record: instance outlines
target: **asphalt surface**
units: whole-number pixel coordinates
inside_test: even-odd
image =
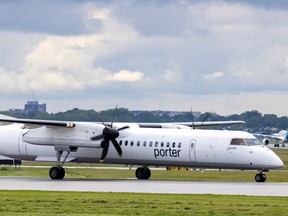
[[[69,178],[62,180],[52,180],[48,178],[32,177],[0,177],[0,190],[34,190],[57,191],[75,191],[98,192],[123,192],[146,193],[157,193],[180,194],[216,194],[239,195],[268,196],[288,196],[288,183],[275,183],[267,182],[263,183],[245,182],[222,182],[200,181],[172,181],[148,180],[126,179],[81,179]]]

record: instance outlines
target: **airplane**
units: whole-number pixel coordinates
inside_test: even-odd
[[[288,130],[283,130],[279,131],[279,132],[272,135],[260,134],[256,134],[256,136],[263,136],[264,138],[262,142],[266,145],[268,145],[270,142],[269,138],[270,139],[274,139],[276,140],[276,144],[275,142],[274,147],[280,147],[279,142],[280,140],[282,143],[283,148],[286,145],[284,144],[288,142]]]
[[[227,169],[256,170],[260,171],[255,176],[255,182],[266,182],[265,172],[274,169],[283,167],[283,162],[273,151],[266,147],[253,135],[247,132],[240,131],[208,130],[195,129],[204,125],[237,124],[243,124],[243,121],[219,122],[168,123],[129,123],[113,122],[109,123],[99,122],[73,122],[47,120],[18,119],[0,115],[0,155],[20,160],[58,162],[49,171],[50,179],[63,179],[65,175],[64,163],[68,162],[121,164],[128,165],[139,165],[135,172],[136,179],[149,179],[151,175],[150,166],[176,166],[205,169]],[[113,148],[109,148],[112,143]]]

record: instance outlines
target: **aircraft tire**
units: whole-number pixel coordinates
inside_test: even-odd
[[[262,177],[262,181],[260,182],[265,182],[267,177],[266,176],[263,172]]]
[[[139,179],[149,179],[151,175],[151,172],[149,168],[147,167],[140,167],[136,169],[135,174],[136,178]]]
[[[255,175],[255,181],[258,182],[265,182],[267,177],[266,176],[264,173],[259,173]]]
[[[51,167],[50,172],[49,170],[49,175],[51,179],[55,180],[56,179],[63,179],[65,175],[65,169],[62,167],[58,167],[54,166],[56,167]]]
[[[149,179],[151,176],[151,172],[149,168],[148,167],[143,169],[145,169],[145,179]]]

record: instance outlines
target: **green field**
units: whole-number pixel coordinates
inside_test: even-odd
[[[11,215],[19,215],[23,216],[30,215],[98,215],[163,215],[213,215],[217,216],[230,215],[282,215],[280,216],[288,215],[288,197],[263,197],[241,196],[209,195],[192,195],[150,194],[122,193],[103,193],[81,192],[54,192],[32,191],[0,191],[0,215],[6,216]]]
[[[85,192],[58,192],[36,191],[10,191],[0,190],[0,216],[13,215],[77,215],[181,215],[282,215],[288,215],[288,197],[266,197],[223,195],[152,194],[134,193],[107,193]],[[152,170],[152,174],[151,179],[174,180],[189,180],[193,181],[197,180],[210,181],[237,181],[241,182],[248,181],[254,182],[254,178],[256,171],[226,171],[208,170],[202,173],[198,170],[180,171]],[[98,169],[109,165],[71,164],[67,163],[65,167],[67,173],[65,178],[88,178],[107,179],[113,178],[117,179],[134,178],[134,170],[124,169]],[[0,172],[0,176],[35,176],[48,177],[49,166],[55,165],[48,163],[43,163],[23,162],[23,166],[18,169],[11,167],[1,167]],[[285,163],[284,168],[267,173],[267,181],[272,182],[288,182],[288,149],[276,149],[275,151]],[[31,165],[48,166],[43,168],[37,168],[25,167]]]

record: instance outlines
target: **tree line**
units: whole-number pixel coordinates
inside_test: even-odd
[[[204,121],[202,120],[210,121],[218,121],[241,120],[247,123],[243,125],[212,127],[216,129],[234,129],[245,130],[254,133],[265,133],[269,134],[273,132],[277,132],[279,130],[288,128],[288,116],[279,117],[274,114],[263,114],[256,110],[248,111],[241,114],[235,114],[226,116],[222,116],[214,113],[203,113],[199,116],[195,116],[190,112],[181,112],[171,115],[172,112],[164,111],[159,111],[155,112],[151,111],[131,111],[126,108],[110,109],[97,112],[94,110],[84,110],[76,108],[65,112],[51,113],[31,112],[27,115],[5,111],[1,112],[0,113],[18,118],[46,119],[48,120],[79,121],[88,121],[97,122],[101,121],[110,122],[112,121],[121,122],[183,122]]]

